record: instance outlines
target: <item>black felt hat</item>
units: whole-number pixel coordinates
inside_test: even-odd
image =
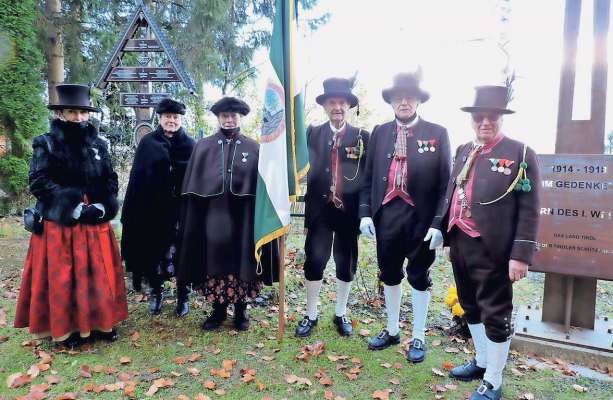
[[[515,112],[507,108],[507,105],[510,99],[510,90],[505,86],[487,85],[489,86],[480,86],[476,87],[475,99],[473,105],[471,106],[462,107],[460,110],[471,113],[482,111],[487,111],[502,114],[510,114]]]
[[[420,88],[421,76],[421,71],[419,70],[415,73],[399,73],[394,78],[392,87],[383,90],[382,93],[383,98],[387,103],[391,103],[392,98],[397,94],[408,95],[417,98],[421,103],[425,103],[430,97],[429,93]]]
[[[90,87],[86,85],[76,84],[59,84],[55,87],[58,97],[58,102],[55,104],[50,104],[46,107],[51,110],[76,109],[97,112],[102,111],[98,108],[93,106],[90,97]]]
[[[179,114],[184,115],[186,111],[186,106],[182,103],[169,98],[164,98],[157,104],[155,109],[156,113],[160,114],[165,113]]]
[[[223,112],[236,112],[244,116],[250,112],[250,108],[247,103],[237,98],[228,96],[222,98],[215,103],[210,109],[216,116]]]
[[[359,102],[358,98],[351,92],[354,83],[354,79],[334,78],[330,78],[323,81],[324,93],[316,97],[316,102],[322,106],[325,100],[331,97],[341,97],[346,98],[350,105],[350,108],[357,106]]]

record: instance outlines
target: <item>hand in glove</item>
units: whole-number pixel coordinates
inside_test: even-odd
[[[372,218],[368,217],[363,217],[360,221],[360,229],[361,233],[370,239],[374,240],[375,238],[375,229],[374,224]]]
[[[102,210],[92,205],[88,205],[84,207],[78,220],[81,223],[94,225],[102,222],[101,218],[102,218],[104,214]]]
[[[440,230],[433,228],[429,228],[426,235],[424,239],[424,243],[430,240],[429,250],[433,250],[443,244],[443,236]]]

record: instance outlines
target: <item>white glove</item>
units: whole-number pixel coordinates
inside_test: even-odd
[[[424,239],[424,243],[430,240],[429,250],[433,250],[443,244],[443,236],[440,230],[433,228],[429,228],[426,235]]]
[[[368,217],[362,217],[360,221],[360,229],[361,233],[371,240],[375,240],[375,229],[374,224],[372,218]]]

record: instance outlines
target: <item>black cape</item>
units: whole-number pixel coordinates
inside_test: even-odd
[[[144,136],[137,148],[123,205],[121,221],[123,226],[121,244],[122,256],[126,264],[126,269],[133,272],[136,277],[144,276],[148,277],[154,272],[157,265],[169,247],[176,239],[176,227],[178,219],[180,202],[179,197],[185,171],[195,143],[182,128],[171,138],[165,136],[162,130],[159,126],[156,130]]]
[[[243,281],[248,282],[259,280],[269,284],[276,280],[278,267],[278,246],[276,242],[265,246],[260,267],[255,260],[253,227],[255,210],[255,200],[259,146],[256,141],[241,134],[226,136],[220,131],[199,141],[196,146],[186,171],[182,193],[182,202],[179,235],[178,269],[177,274],[179,281],[184,284],[193,283],[198,286],[203,283],[206,277],[221,277],[232,274]]]

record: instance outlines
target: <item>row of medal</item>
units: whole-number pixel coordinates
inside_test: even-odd
[[[510,175],[512,171],[511,171],[510,167],[514,164],[513,160],[500,159],[490,158],[489,161],[490,161],[492,165],[491,167],[491,171],[496,172],[502,173],[505,175]]]
[[[460,205],[462,210],[465,217],[470,218],[472,214],[471,213],[470,209],[468,208],[468,204],[464,187],[460,186],[457,189],[458,193],[458,197],[460,200]]]
[[[418,150],[416,150],[420,153],[429,152],[435,152],[436,150],[435,145],[436,143],[436,139],[430,139],[428,140],[417,140]]]

